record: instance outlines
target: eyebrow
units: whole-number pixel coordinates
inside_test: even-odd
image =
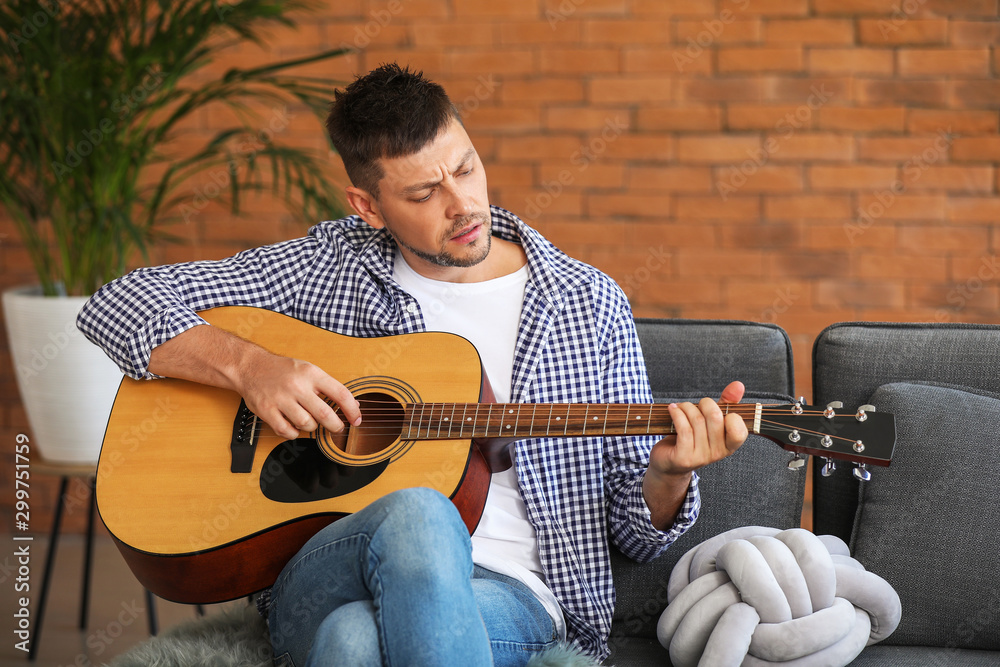
[[[429,189],[439,184],[441,179],[432,181],[428,181],[404,187],[401,191],[403,195],[411,195],[421,191]],[[463,155],[459,163],[453,171],[458,171],[474,157],[475,153],[475,147],[470,147]]]

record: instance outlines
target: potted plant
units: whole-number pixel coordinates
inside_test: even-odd
[[[148,257],[152,245],[168,236],[165,224],[188,217],[200,205],[191,184],[200,184],[238,212],[247,192],[271,191],[306,219],[337,217],[342,211],[336,188],[324,175],[327,150],[313,151],[280,144],[267,133],[269,118],[260,110],[301,103],[322,118],[335,82],[324,78],[294,76],[289,69],[339,56],[342,48],[258,67],[234,68],[214,77],[209,67],[221,52],[246,44],[263,45],[265,28],[295,25],[291,14],[307,8],[303,2],[276,0],[155,0],[11,0],[0,5],[0,205],[13,219],[37,273],[38,285],[4,292],[4,309],[15,372],[39,453],[44,459],[79,463],[96,461],[110,407],[122,375],[115,366],[75,329],[75,318],[87,295]],[[211,104],[230,108],[236,120],[194,150],[181,151],[175,141],[188,121]],[[89,399],[90,405],[71,406],[78,399]]]

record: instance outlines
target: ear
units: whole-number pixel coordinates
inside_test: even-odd
[[[384,227],[384,222],[380,213],[377,201],[371,194],[364,190],[353,186],[348,186],[345,190],[348,202],[360,218],[375,229],[380,229]]]

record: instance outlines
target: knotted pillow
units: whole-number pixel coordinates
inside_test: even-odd
[[[674,568],[668,585],[668,605],[659,619],[657,634],[675,667],[712,667],[782,665],[789,667],[844,667],[866,647],[888,637],[899,624],[901,609],[898,595],[888,583],[851,558],[845,542],[833,536],[817,536],[803,529],[782,530],[752,526],[734,529],[716,536],[685,553]]]

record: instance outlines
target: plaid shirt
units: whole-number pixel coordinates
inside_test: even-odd
[[[385,230],[375,230],[355,216],[314,226],[304,238],[245,251],[225,260],[140,269],[102,288],[79,314],[79,328],[113,358],[128,376],[152,378],[147,368],[151,349],[185,330],[204,322],[194,311],[225,305],[246,305],[277,311],[341,334],[368,338],[425,330],[418,302],[398,286],[391,275],[397,246]],[[694,523],[700,504],[696,475],[674,526],[667,533],[654,529],[641,490],[641,481],[655,437],[529,439],[516,442],[517,479],[533,527],[547,583],[559,600],[567,620],[568,638],[594,657],[605,658],[615,600],[607,537],[626,555],[641,562],[653,559]],[[624,403],[653,402],[628,300],[614,282],[594,268],[566,256],[510,212],[492,206],[493,234],[522,244],[528,258],[529,272],[516,346],[511,391],[511,402]]]

